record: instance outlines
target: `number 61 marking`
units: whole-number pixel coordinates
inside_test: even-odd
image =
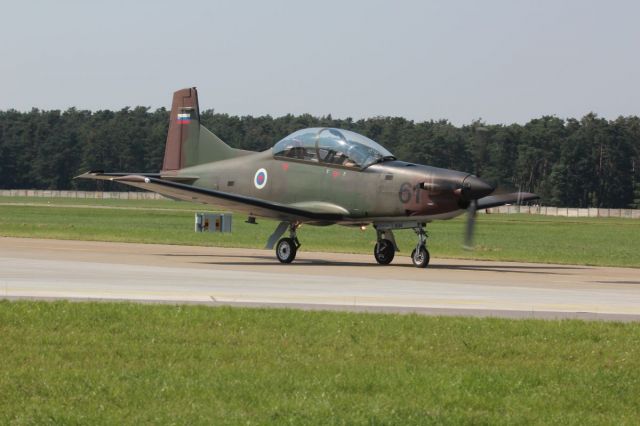
[[[400,186],[399,197],[400,201],[404,204],[409,203],[414,196],[415,198],[415,203],[420,203],[420,195],[421,189],[419,184],[412,186],[410,183],[406,182]]]

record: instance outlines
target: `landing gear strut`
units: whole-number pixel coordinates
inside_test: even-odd
[[[419,268],[425,268],[429,264],[430,258],[430,254],[426,247],[426,241],[428,236],[425,230],[426,223],[414,221],[416,222],[382,222],[373,224],[376,230],[377,236],[377,241],[374,251],[374,257],[379,264],[388,264],[393,260],[395,252],[398,248],[392,230],[403,229],[413,229],[418,237],[418,242],[412,252],[411,256],[413,264]]]
[[[290,237],[281,238],[278,242],[276,246],[276,255],[278,259],[281,263],[290,263],[296,258],[297,250],[301,245],[296,235],[296,231],[300,224],[298,223],[290,223],[289,226]]]
[[[428,235],[424,229],[424,224],[419,224],[414,230],[418,236],[418,242],[416,246],[413,250],[411,255],[412,261],[415,266],[419,268],[424,268],[428,265],[430,260],[430,256],[429,252],[426,247],[426,240]]]

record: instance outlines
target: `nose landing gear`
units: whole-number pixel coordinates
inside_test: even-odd
[[[418,242],[416,246],[413,250],[411,255],[412,261],[415,266],[419,268],[424,268],[428,265],[430,260],[430,256],[429,252],[426,247],[427,234],[422,223],[419,227],[414,228],[414,230],[418,236]]]

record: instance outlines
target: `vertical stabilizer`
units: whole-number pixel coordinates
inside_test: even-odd
[[[198,144],[200,123],[199,106],[196,88],[187,88],[174,92],[169,126],[162,171],[178,170],[186,166],[187,161],[185,149],[190,145],[194,146]]]
[[[251,152],[231,148],[214,134],[200,124],[200,117],[197,91],[195,87],[178,90],[174,93],[170,117],[170,121],[166,144],[162,172],[169,172],[200,164],[228,159],[244,155],[250,154]]]

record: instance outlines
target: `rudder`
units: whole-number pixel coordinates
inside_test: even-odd
[[[168,132],[163,163],[162,172],[173,171],[200,164],[227,159],[243,155],[248,152],[231,148],[214,134],[200,124],[200,117],[198,97],[196,87],[191,87],[174,92]]]

